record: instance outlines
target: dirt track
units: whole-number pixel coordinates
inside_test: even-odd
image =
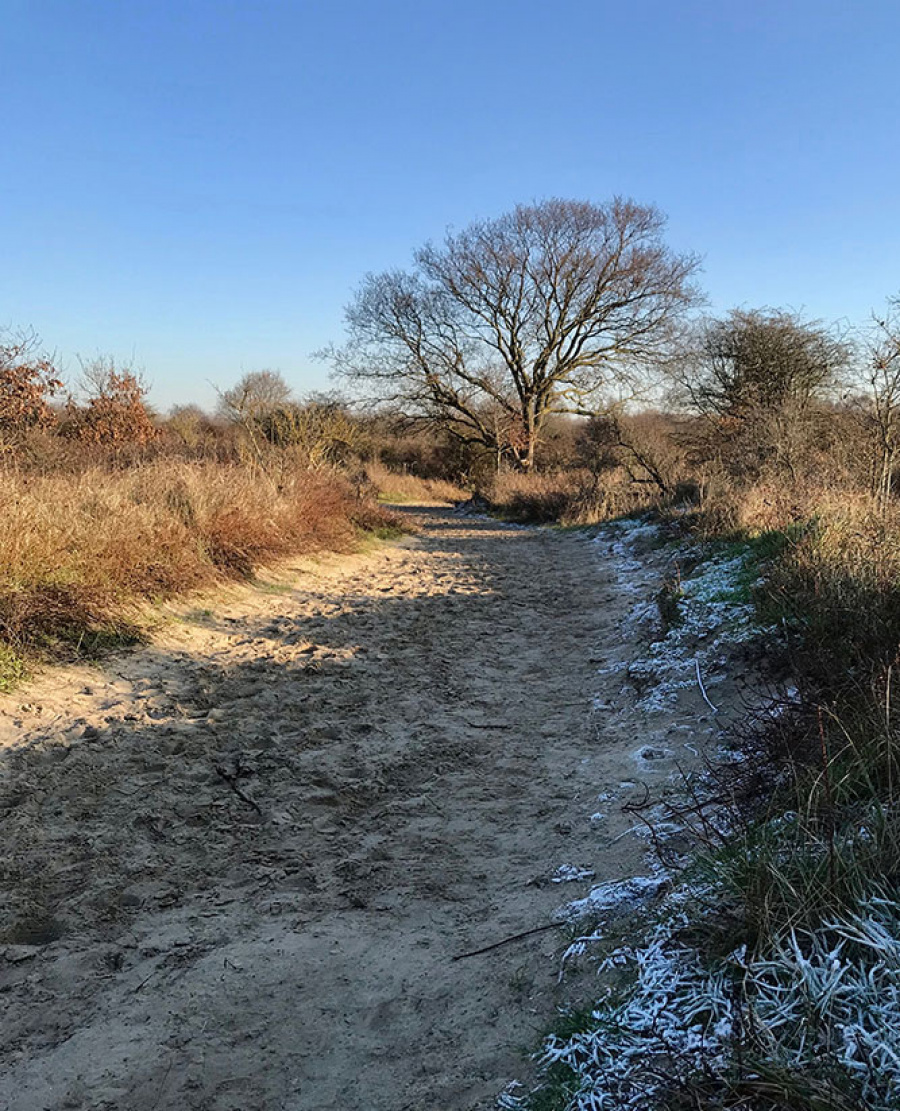
[[[550,921],[556,906],[584,891],[548,882],[561,863],[589,867],[603,880],[642,870],[634,838],[599,837],[588,820],[599,790],[629,777],[641,731],[625,710],[591,713],[592,697],[612,707],[622,679],[597,677],[598,663],[628,657],[631,647],[620,626],[635,597],[623,594],[597,547],[580,535],[514,528],[421,508],[422,534],[364,556],[327,560],[266,588],[245,587],[164,627],[151,646],[118,658],[101,670],[82,668],[46,676],[1,706],[2,775],[0,989],[4,1013],[0,1074],[0,1106],[15,1111],[62,1109],[286,1111],[452,1111],[491,1107],[555,1012],[558,933],[554,929],[458,962],[453,956]]]

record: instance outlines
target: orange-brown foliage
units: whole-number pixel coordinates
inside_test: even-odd
[[[66,414],[65,432],[68,436],[88,444],[102,445],[116,449],[127,447],[143,447],[157,439],[160,434],[146,406],[147,387],[133,372],[108,366],[92,378],[94,393],[81,408],[70,402]]]
[[[32,428],[51,423],[53,415],[48,402],[50,397],[63,387],[51,360],[36,351],[36,342],[33,337],[25,336],[0,344],[0,433],[6,438],[15,437]]]

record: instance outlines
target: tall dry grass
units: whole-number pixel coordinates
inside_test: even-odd
[[[781,487],[759,484],[708,505],[697,515],[703,535],[753,538],[770,553],[754,593],[761,626],[773,630],[768,659],[779,654],[796,692],[775,714],[762,717],[758,734],[748,737],[742,773],[754,787],[748,797],[739,801],[733,834],[711,858],[712,874],[737,898],[750,940],[758,951],[780,944],[794,930],[818,931],[837,916],[857,913],[867,900],[895,891],[900,873],[900,705],[896,693],[900,645],[900,506],[883,504],[857,488],[807,483]]]
[[[658,507],[661,503],[657,489],[632,482],[618,469],[597,474],[587,469],[575,469],[561,472],[527,474],[511,472],[496,476],[479,490],[493,511],[507,519],[521,523],[557,523],[565,526],[594,524],[642,509]]]
[[[389,502],[400,503],[429,502],[452,503],[467,500],[468,492],[459,486],[444,479],[436,478],[423,478],[408,472],[393,470],[375,461],[364,464],[364,472],[367,483],[375,490],[379,499]]]
[[[0,642],[5,646],[0,665],[13,675],[19,666],[15,653],[71,651],[136,633],[136,606],[224,578],[248,578],[261,563],[294,553],[352,549],[358,542],[361,530],[398,529],[398,518],[369,499],[359,497],[350,483],[338,475],[280,468],[277,481],[257,467],[162,460],[120,471],[97,468],[69,474],[35,475],[12,470],[0,471]]]

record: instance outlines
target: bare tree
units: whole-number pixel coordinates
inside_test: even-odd
[[[866,345],[866,377],[869,390],[861,409],[864,424],[874,443],[872,475],[872,490],[883,506],[887,505],[893,486],[893,481],[900,445],[900,297],[889,301],[889,312],[883,317],[876,317]]]
[[[819,411],[817,404],[825,400],[849,366],[852,352],[850,345],[819,321],[806,321],[797,313],[780,310],[735,310],[722,319],[704,320],[676,368],[677,391],[688,406],[706,418],[712,448],[739,470],[753,474],[769,463],[793,471],[796,460],[809,445]]]
[[[346,312],[350,340],[343,348],[326,351],[338,373],[373,396],[441,426],[460,439],[512,457],[522,468],[530,468],[547,418],[554,413],[590,414],[614,381],[665,352],[672,329],[699,297],[691,279],[700,265],[694,256],[674,254],[663,242],[664,218],[655,208],[618,198],[602,205],[557,199],[518,208],[496,219],[479,222],[417,252],[412,272],[393,271],[367,277]]]
[[[233,422],[246,425],[258,421],[267,414],[289,403],[292,398],[292,390],[279,372],[270,370],[260,370],[247,373],[231,388],[221,393],[219,407],[221,414]]]

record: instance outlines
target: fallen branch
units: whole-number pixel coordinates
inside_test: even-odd
[[[217,765],[215,768],[216,773],[224,780],[235,794],[244,802],[251,807],[262,817],[263,812],[259,804],[242,790],[238,785],[236,781],[236,777],[230,774],[223,768]]]
[[[455,961],[482,954],[500,947],[507,944],[541,932],[544,932],[558,927],[559,923],[550,923],[515,934],[483,947],[453,956],[451,960]]]

